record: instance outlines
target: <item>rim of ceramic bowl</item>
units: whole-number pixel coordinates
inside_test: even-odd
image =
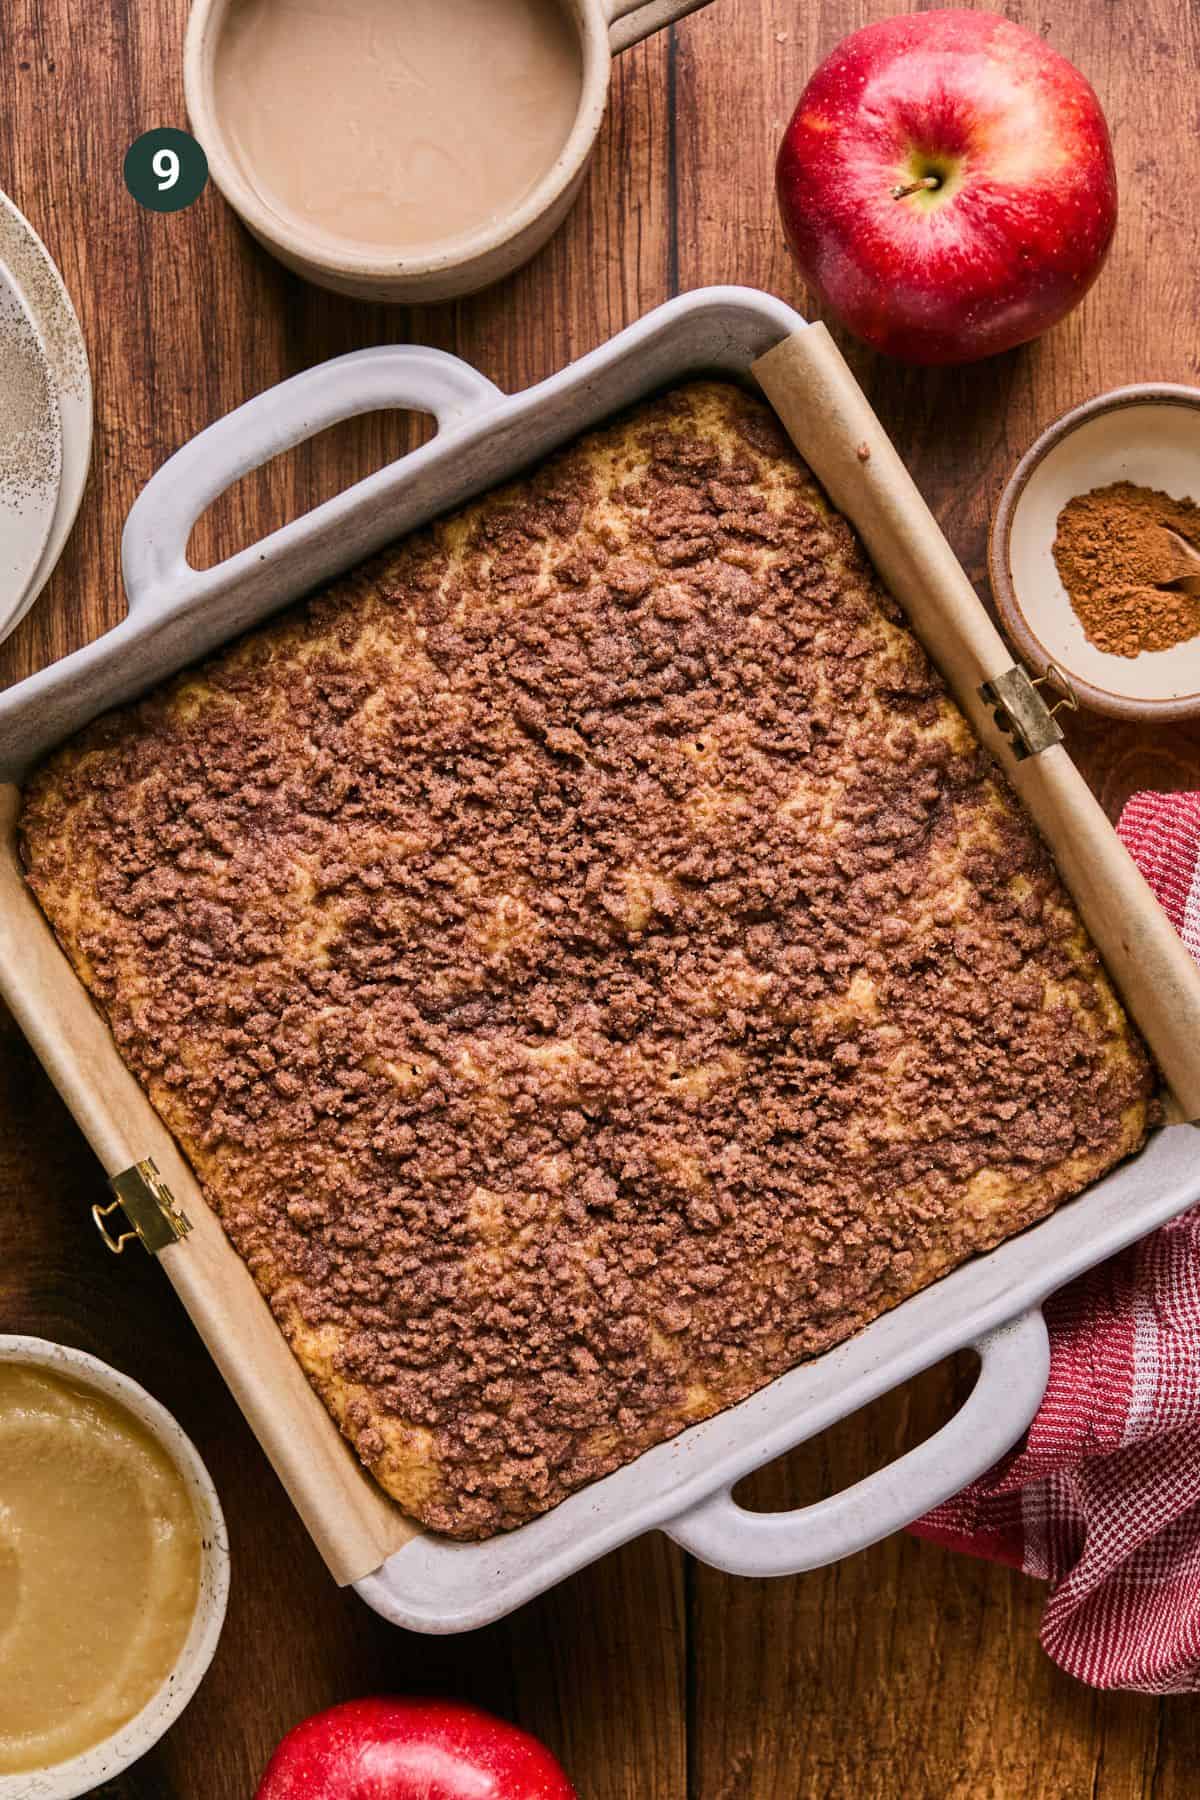
[[[583,60],[579,104],[570,133],[555,162],[515,208],[496,224],[404,250],[387,252],[317,231],[308,232],[291,216],[273,208],[243,172],[218,115],[213,96],[216,50],[232,0],[194,0],[188,23],[184,51],[184,89],[189,118],[208,159],[210,174],[226,200],[256,234],[303,262],[336,275],[370,280],[407,279],[447,272],[487,258],[524,233],[551,210],[583,170],[593,150],[607,104],[612,59],[608,21],[600,0],[565,0],[577,28]]]
[[[215,1486],[197,1450],[172,1415],[139,1384],[89,1353],[34,1336],[1,1334],[0,1360],[51,1369],[117,1401],[142,1423],[164,1449],[183,1478],[196,1513],[202,1548],[200,1588],[189,1631],[176,1664],[144,1707],[111,1736],[74,1757],[41,1770],[0,1775],[0,1800],[76,1800],[119,1774],[152,1748],[189,1704],[213,1658],[224,1622],[230,1577],[230,1559],[224,1518]]]
[[[1040,640],[1020,600],[1011,568],[1011,536],[1016,508],[1029,483],[1046,456],[1077,429],[1103,413],[1146,404],[1174,404],[1200,411],[1200,390],[1180,383],[1145,382],[1126,385],[1104,392],[1068,410],[1045,428],[1017,463],[1000,496],[989,526],[987,558],[991,589],[1003,626],[1022,657],[1042,672],[1056,659]],[[1101,687],[1065,669],[1067,680],[1080,703],[1100,714],[1141,722],[1182,720],[1200,715],[1200,693],[1159,700],[1131,697]]]

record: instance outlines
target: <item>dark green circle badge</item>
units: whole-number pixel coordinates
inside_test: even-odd
[[[191,134],[178,129],[164,127],[145,132],[131,144],[124,159],[124,179],[129,192],[145,208],[163,213],[181,210],[198,198],[208,180],[208,164],[204,150]]]

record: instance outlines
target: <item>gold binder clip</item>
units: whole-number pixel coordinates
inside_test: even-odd
[[[1063,707],[1078,711],[1078,701],[1067,678],[1052,662],[1040,677],[1031,678],[1023,667],[1016,665],[980,686],[979,693],[992,710],[997,727],[1011,739],[1014,756],[1019,760],[1037,754],[1063,739],[1063,732],[1054,715]],[[1039,689],[1048,684],[1061,695],[1053,706],[1048,706]]]
[[[152,1159],[147,1158],[111,1178],[109,1184],[116,1198],[106,1204],[92,1206],[93,1219],[107,1248],[114,1254],[122,1254],[128,1243],[139,1239],[150,1254],[157,1254],[192,1231],[191,1222],[178,1206]],[[114,1235],[104,1221],[120,1208],[132,1228]]]

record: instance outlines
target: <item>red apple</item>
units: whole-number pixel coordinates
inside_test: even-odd
[[[347,1702],[310,1717],[291,1731],[277,1746],[254,1800],[577,1800],[576,1793],[556,1759],[535,1737],[476,1707],[455,1701],[431,1699],[375,1698]]]
[[[852,331],[878,349],[921,364],[970,361],[1012,348],[1051,327],[1081,300],[1103,264],[1117,219],[1117,190],[1110,140],[1100,104],[1083,74],[1039,37],[995,13],[949,10],[896,16],[870,25],[847,37],[812,75],[785,133],[777,163],[777,193],[785,230],[806,281]]]

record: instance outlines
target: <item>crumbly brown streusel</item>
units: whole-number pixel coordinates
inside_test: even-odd
[[[1040,1216],[1141,1142],[1152,1076],[1048,857],[861,555],[762,405],[725,383],[696,383],[605,427],[511,487],[417,536],[143,703],[98,722],[31,781],[22,828],[32,886],[317,1386],[368,1466],[429,1527],[469,1538],[511,1526],[841,1337],[959,1261]]]

